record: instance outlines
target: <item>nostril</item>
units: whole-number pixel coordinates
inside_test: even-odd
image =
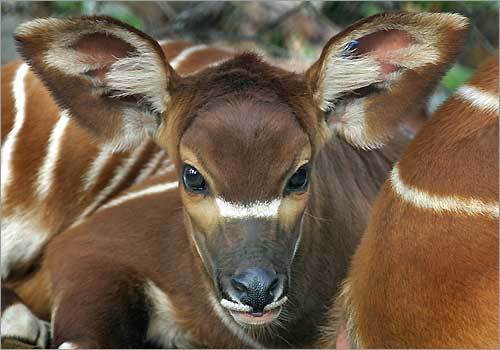
[[[277,274],[274,270],[262,268],[250,268],[242,271],[237,274],[232,276],[229,283],[230,285],[227,291],[230,297],[235,301],[252,307],[253,312],[262,312],[267,305],[273,303],[283,295],[285,276]]]
[[[270,295],[274,297],[275,296],[276,296],[275,294],[279,288],[278,287],[279,279],[277,278],[275,278],[271,283],[268,290]]]
[[[232,279],[231,280],[231,284],[232,286],[237,292],[242,293],[246,291],[247,291],[247,287],[241,282],[234,278]]]

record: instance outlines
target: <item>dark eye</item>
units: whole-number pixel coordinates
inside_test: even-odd
[[[285,192],[302,192],[306,190],[308,184],[309,166],[308,164],[304,164],[296,171],[288,181],[287,186],[286,184]]]
[[[184,163],[183,174],[183,183],[186,190],[195,193],[203,193],[207,191],[207,186],[206,182],[204,178],[197,169],[190,165]]]

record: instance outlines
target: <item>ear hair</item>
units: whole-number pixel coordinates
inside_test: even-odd
[[[16,34],[16,39],[20,41],[31,36],[38,31],[42,32],[47,26],[58,27],[77,24],[77,33],[71,33],[63,32],[60,36],[54,37],[46,51],[44,62],[49,66],[70,75],[81,75],[104,67],[103,62],[99,62],[89,55],[82,53],[77,53],[74,47],[81,39],[92,34],[100,33],[122,40],[130,45],[134,50],[131,55],[124,57],[115,57],[115,63],[111,62],[104,86],[94,78],[88,77],[95,84],[110,90],[113,97],[125,97],[137,95],[144,95],[156,113],[164,113],[167,101],[158,98],[158,91],[167,91],[165,72],[161,72],[157,68],[166,66],[165,61],[161,61],[157,51],[150,43],[134,32],[125,31],[113,25],[115,21],[105,17],[99,20],[89,17],[76,21],[72,19],[37,19],[20,26]]]
[[[47,85],[62,108],[70,110],[75,119],[95,133],[112,140],[118,149],[123,149],[140,143],[146,135],[154,135],[161,123],[161,114],[165,112],[170,97],[168,87],[169,81],[175,73],[168,64],[158,43],[152,38],[128,25],[108,17],[78,17],[59,19],[37,19],[22,25],[17,29],[16,38],[22,55]]]
[[[384,81],[375,61],[364,54],[363,56],[355,59],[339,56],[331,57],[326,64],[324,73],[324,79],[321,84],[327,88],[322,89],[321,87],[314,93],[314,98],[320,102],[320,108],[326,112],[333,108],[336,99],[346,93],[354,91],[372,84]],[[342,67],[341,71],[336,67]],[[323,92],[323,96],[319,95]]]
[[[366,53],[355,57],[351,56],[352,50],[345,51],[347,43],[380,32],[397,31],[406,32],[413,42],[410,46],[402,48],[380,58],[386,63],[393,64],[400,68],[413,69],[429,64],[437,64],[443,58],[439,49],[440,41],[443,34],[439,32],[451,28],[455,30],[462,30],[468,26],[468,20],[464,17],[456,14],[426,13],[419,14],[413,13],[386,13],[373,16],[354,24],[340,34],[332,38],[326,46],[327,50],[323,59],[325,63],[320,68],[321,84],[316,91],[314,97],[319,103],[322,110],[326,111],[332,106],[332,102],[346,92],[353,91],[371,84],[385,82],[389,83],[396,75],[384,75],[380,67],[380,61]]]
[[[158,72],[158,66],[146,63],[156,61],[157,57],[151,53],[143,53],[121,59],[112,64],[108,73],[106,74],[107,84],[112,90],[111,95],[114,97],[120,98],[137,95],[144,95],[151,106],[154,113],[160,114],[165,112],[168,99],[166,82],[164,72]],[[158,94],[159,90],[165,92],[165,95]],[[142,78],[138,79],[139,75]]]
[[[332,38],[325,46],[320,57],[305,74],[310,84],[314,101],[319,108],[325,112],[332,112],[328,123],[334,131],[356,147],[367,149],[382,147],[403,117],[413,115],[430,93],[448,65],[458,53],[469,21],[464,17],[456,14],[440,13],[395,13],[377,14],[357,22]]]

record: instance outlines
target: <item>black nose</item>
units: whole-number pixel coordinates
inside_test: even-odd
[[[232,293],[236,297],[244,304],[252,307],[252,312],[263,312],[264,307],[279,298],[283,291],[284,278],[279,278],[275,272],[267,269],[259,268],[251,268],[245,270],[231,278],[231,285],[233,290]]]

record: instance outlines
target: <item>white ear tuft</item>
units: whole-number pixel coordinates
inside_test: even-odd
[[[454,14],[416,13],[393,12],[373,16],[359,21],[335,36],[326,44],[318,61],[305,74],[311,85],[314,100],[318,108],[329,114],[329,124],[335,132],[356,147],[366,149],[382,147],[404,117],[413,116],[420,109],[449,64],[457,55],[462,45],[468,23],[467,18]]]
[[[165,112],[168,101],[166,78],[166,74],[156,56],[152,53],[145,53],[123,58],[112,64],[106,76],[106,83],[112,90],[111,95],[118,98],[139,95],[143,96],[147,99],[154,113],[161,113]]]
[[[173,71],[166,61],[163,53],[157,42],[145,34],[123,23],[108,17],[80,17],[76,18],[34,20],[19,27],[16,37],[22,55],[46,84],[61,107],[68,110],[81,125],[114,143],[119,150],[137,145],[148,135],[154,136],[161,122],[161,116],[166,110],[169,99],[168,87]]]
[[[331,110],[334,106],[335,100],[344,95],[364,87],[377,83],[382,82],[383,78],[381,70],[373,59],[365,55],[356,59],[339,56],[329,58],[325,66],[322,79],[320,79],[320,83],[314,97],[318,101],[320,101],[320,108],[325,112]]]

